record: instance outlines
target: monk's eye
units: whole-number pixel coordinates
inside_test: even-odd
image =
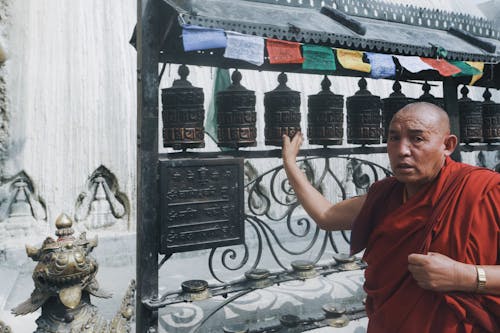
[[[419,142],[423,142],[424,140],[424,138],[419,136],[415,136],[417,137],[414,137],[414,141],[418,143]]]
[[[400,139],[399,136],[393,135],[389,135],[388,140],[390,142],[394,142],[399,140]]]

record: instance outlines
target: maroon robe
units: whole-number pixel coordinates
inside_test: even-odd
[[[487,265],[500,265],[500,174],[486,169],[478,168],[455,162],[448,158],[436,179],[404,203],[402,202],[404,185],[392,177],[374,183],[370,189],[364,205],[353,226],[351,240],[351,252],[356,253],[366,248],[363,259],[367,262],[364,287],[367,294],[366,310],[369,318],[368,333],[443,333],[500,332],[500,296],[460,292],[440,293],[420,288],[408,270],[408,254],[415,253],[437,252],[463,263]]]

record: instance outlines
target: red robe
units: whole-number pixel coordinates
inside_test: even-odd
[[[500,174],[453,161],[448,157],[437,179],[409,199],[406,203],[402,202],[404,186],[393,177],[374,183],[370,189],[365,203],[353,226],[351,240],[351,252],[356,253],[366,248],[363,259],[367,262],[364,287],[367,294],[366,310],[369,318],[368,333],[457,333],[500,332],[500,296],[460,292],[441,293],[425,290],[418,286],[408,270],[408,254],[416,253],[438,252],[458,261],[471,264],[500,265]]]

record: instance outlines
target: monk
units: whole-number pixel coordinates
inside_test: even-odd
[[[296,164],[296,158],[303,140],[301,132],[291,139],[283,136],[283,163],[288,178],[302,206],[321,228],[327,230],[351,230],[351,250],[353,254],[364,250],[363,258],[367,263],[364,287],[367,294],[366,310],[369,320],[367,333],[457,333],[500,332],[500,173],[456,162],[449,157],[457,146],[457,137],[451,133],[447,112],[432,104],[420,102],[408,105],[396,113],[390,124],[387,149],[393,176],[374,183],[366,194],[333,205],[312,186]]]

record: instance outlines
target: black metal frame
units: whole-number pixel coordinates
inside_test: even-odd
[[[225,301],[210,308],[202,321],[191,327],[191,332],[202,331],[204,324],[226,305],[251,292],[287,282],[317,277],[324,277],[341,272],[364,269],[366,265],[358,259],[339,252],[340,244],[335,241],[333,233],[322,231],[301,211],[299,203],[291,187],[287,182],[282,163],[246,181],[246,193],[245,225],[255,236],[252,241],[246,238],[244,244],[213,248],[207,255],[208,266],[213,284],[207,284],[207,288],[197,292],[183,289],[166,291],[154,299],[143,299],[143,304],[152,311],[183,302],[201,301],[216,296],[224,296]],[[343,201],[351,195],[333,168],[343,163],[351,170],[349,174],[356,189],[365,192],[371,183],[389,175],[390,171],[369,161],[350,157],[320,157],[314,156],[301,159],[298,163],[315,187],[324,192],[327,186],[329,192],[334,192]],[[300,329],[327,326],[328,315],[316,310],[311,318],[298,317],[298,322],[294,323],[298,333]],[[253,323],[248,332],[270,331],[282,328],[285,324],[281,323]],[[347,313],[350,319],[366,316],[360,300]],[[310,267],[302,271],[293,266],[300,266],[301,260],[292,260],[305,257],[312,259],[304,265]],[[349,243],[349,236],[342,231],[340,241]],[[160,262],[160,267],[167,262],[171,255],[167,253]],[[199,280],[194,280],[194,285],[200,285]],[[179,160],[173,162],[181,164],[185,159]],[[285,242],[285,233],[290,239]],[[336,253],[332,259],[329,254]]]
[[[182,298],[178,292],[174,298],[158,295],[159,245],[159,199],[157,194],[159,190],[159,182],[158,178],[160,154],[158,152],[158,97],[159,85],[158,64],[164,62],[185,62],[212,66],[302,72],[298,66],[283,66],[279,67],[265,66],[260,68],[237,61],[222,61],[220,57],[202,53],[196,55],[192,53],[184,54],[182,59],[177,58],[181,53],[174,52],[167,54],[161,51],[166,37],[177,23],[175,19],[165,22],[161,17],[176,17],[165,12],[164,0],[137,0],[138,23],[135,32],[137,55],[137,181],[137,265],[136,332],[158,332],[158,308],[173,300],[177,301]],[[185,152],[164,154],[160,157],[169,159],[199,157],[209,158],[223,155],[233,157],[256,158],[280,157],[280,149],[263,151],[243,151],[195,153]],[[457,98],[457,86],[461,81],[454,78],[444,78],[443,83],[443,91],[445,107],[450,116],[452,132],[459,134],[459,120]],[[385,153],[385,146],[364,147],[364,146],[349,148],[320,148],[301,151],[301,156],[313,156],[325,158],[348,154]],[[480,145],[463,145],[452,155],[456,160],[460,160],[460,151],[497,150],[499,145]],[[408,76],[407,79],[425,79],[434,80],[438,79],[435,74],[425,73],[420,75]],[[341,71],[329,74],[336,75],[363,76],[367,75],[350,71]],[[276,281],[288,278],[285,270],[280,274],[276,274]],[[235,283],[232,291],[253,290],[247,286],[242,289]],[[338,269],[331,266],[324,269],[323,273],[328,274]],[[498,82],[489,82],[484,85],[498,86]],[[168,254],[164,259],[168,259]]]

